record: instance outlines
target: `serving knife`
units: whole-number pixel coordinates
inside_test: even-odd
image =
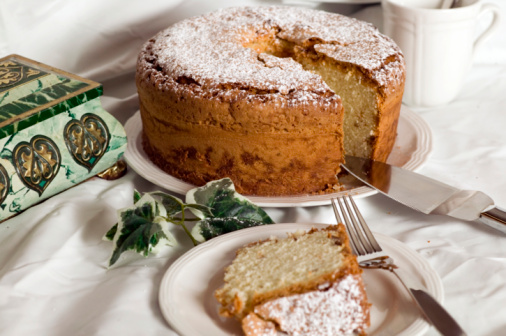
[[[447,215],[461,220],[470,221],[478,220],[506,234],[506,211],[494,205],[494,201],[484,193],[479,191],[462,190],[425,176],[393,165],[369,159],[356,157],[347,155],[342,167],[352,175],[365,184],[375,189],[400,203],[426,214]]]

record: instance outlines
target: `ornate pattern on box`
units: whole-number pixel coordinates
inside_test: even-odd
[[[106,170],[117,162],[126,149],[126,135],[122,125],[112,116],[102,108],[99,97],[103,92],[100,84],[44,65],[17,55],[12,55],[0,60],[0,220],[3,220],[47,198]]]
[[[36,191],[40,196],[54,178],[58,172],[61,164],[61,155],[58,147],[51,139],[43,135],[36,135],[28,142],[22,141],[17,144],[13,152],[13,159],[16,171],[22,182],[29,188]]]
[[[64,138],[68,149],[77,163],[91,170],[104,154],[106,151],[109,141],[109,132],[106,124],[99,116],[89,113],[82,116],[80,120],[74,119],[68,122],[64,130]]]
[[[5,91],[12,86],[21,84],[38,78],[47,75],[47,73],[33,68],[24,66],[17,62],[8,60],[0,63],[0,92]]]

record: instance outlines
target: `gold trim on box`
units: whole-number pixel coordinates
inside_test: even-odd
[[[12,54],[0,59],[0,63],[4,63],[9,60],[13,60],[23,64],[37,69],[42,71],[60,75],[72,79],[88,84],[89,85],[65,96],[59,98],[21,114],[13,118],[0,123],[0,129],[14,122],[25,119],[27,117],[36,113],[74,97],[101,86],[101,84],[99,83],[53,67],[47,65],[27,58],[16,54]]]

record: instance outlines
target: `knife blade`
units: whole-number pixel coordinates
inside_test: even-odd
[[[494,205],[494,201],[484,193],[480,191],[462,190],[420,174],[393,165],[369,159],[356,157],[347,155],[342,167],[353,176],[367,185],[400,203],[426,214],[447,215],[461,220],[470,221],[478,220],[506,234],[506,211]]]
[[[399,279],[401,283],[409,293],[411,298],[415,303],[426,320],[439,331],[440,334],[444,336],[467,336],[466,332],[461,327],[450,314],[432,295],[427,292],[425,287],[415,278],[413,278],[411,274],[402,268],[398,268],[394,270],[389,270]],[[367,266],[367,261],[363,261],[360,264],[362,268],[364,262]]]
[[[426,316],[435,328],[440,331],[442,335],[447,336],[465,336],[466,334],[459,325],[447,311],[433,298],[426,292],[422,290],[414,289],[410,289],[413,296],[418,303],[422,308]]]

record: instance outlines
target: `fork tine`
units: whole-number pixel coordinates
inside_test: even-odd
[[[381,252],[382,250],[381,246],[379,244],[370,230],[370,229],[358,208],[356,204],[351,196],[349,196],[350,203],[351,203],[357,218],[359,222],[362,229],[366,236],[368,241],[372,247],[375,253],[376,252]]]
[[[359,222],[356,212],[354,211],[359,209],[355,207],[353,211],[350,204],[351,197],[346,195],[341,198],[346,208],[347,213],[351,220],[351,224],[356,234],[358,240],[365,252],[365,254],[369,254],[374,252],[374,251],[371,245],[364,234],[363,229],[363,222]]]
[[[331,198],[331,201],[335,215],[336,219],[338,223],[344,223],[344,222],[339,213],[338,209],[336,205],[337,199],[333,198]]]
[[[361,244],[359,239],[357,235],[357,232],[350,218],[348,213],[341,203],[340,198],[332,198],[331,200],[336,217],[337,221],[344,224],[348,233],[353,253],[359,256],[366,255],[367,253]],[[336,203],[340,205],[338,210]],[[342,218],[339,212],[340,208],[342,216]]]
[[[336,204],[338,200],[339,199],[331,198],[332,207],[336,217],[337,223],[343,223],[345,226],[348,233],[350,239],[350,243],[352,250],[352,251],[355,255],[359,255],[358,251],[355,244],[355,239],[356,237],[351,233],[347,222],[344,221],[339,212],[338,208]],[[343,216],[344,218],[344,213]]]
[[[365,252],[363,253],[366,254],[372,253],[374,252],[372,248],[362,230],[362,223],[358,222],[356,213],[350,208],[349,196],[347,197],[346,195],[341,198],[344,205],[346,209],[341,208],[344,213],[345,210],[350,219],[350,224],[355,232],[358,242],[362,247]]]

